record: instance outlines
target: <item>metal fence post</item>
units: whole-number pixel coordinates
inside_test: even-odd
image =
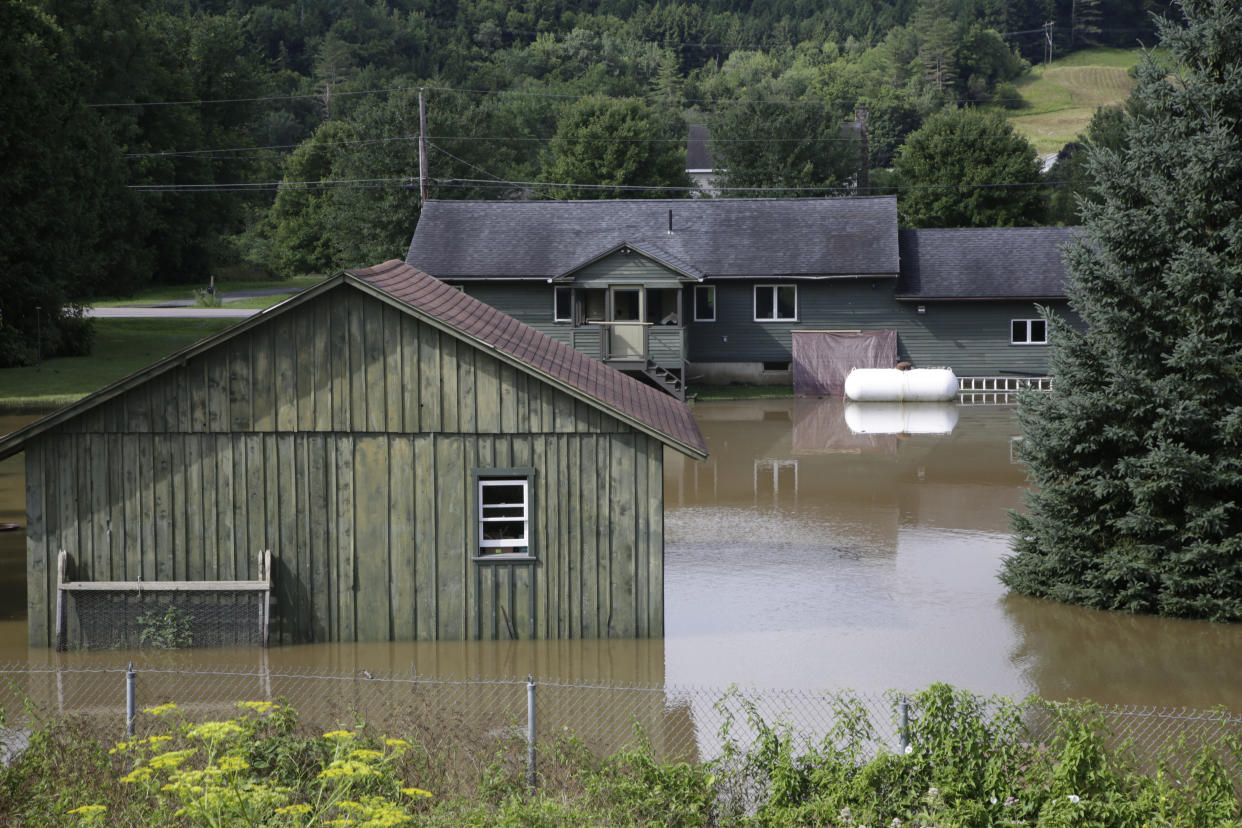
[[[132,662],[130,662],[126,674],[126,736],[131,738],[134,734],[135,706],[135,683],[136,675]]]
[[[527,783],[529,788],[533,790],[537,785],[536,774],[536,686],[532,675],[528,675],[527,695]]]
[[[903,754],[910,745],[909,732],[908,705],[905,695],[901,694],[898,700],[898,720],[900,749]]]

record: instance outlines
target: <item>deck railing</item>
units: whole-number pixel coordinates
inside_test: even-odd
[[[685,352],[685,328],[673,326],[658,326],[647,323],[615,322],[593,322],[572,329],[569,344],[577,350],[591,357],[602,360],[640,361],[645,363],[649,359],[667,369],[681,369]],[[632,347],[627,349],[621,339],[627,340]]]

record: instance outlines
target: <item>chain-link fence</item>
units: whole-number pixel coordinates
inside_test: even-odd
[[[190,719],[226,718],[237,714],[236,702],[282,699],[298,711],[300,724],[319,733],[364,722],[385,734],[408,738],[430,748],[478,758],[494,755],[498,745],[545,746],[570,736],[600,757],[645,740],[657,757],[667,760],[704,761],[719,758],[728,742],[743,750],[753,747],[761,727],[784,726],[809,745],[848,728],[867,731],[872,752],[901,750],[918,728],[918,697],[894,692],[880,695],[824,691],[686,687],[544,682],[534,679],[461,681],[406,674],[255,667],[168,667],[119,664],[114,669],[10,664],[0,666],[0,710],[4,714],[0,746],[9,755],[20,749],[36,719],[51,716],[87,716],[106,732],[123,738],[135,712],[139,732],[143,727],[142,709],[172,702]],[[1149,770],[1158,758],[1191,757],[1199,747],[1221,744],[1229,737],[1242,738],[1242,716],[1223,711],[1114,706],[1091,708],[1113,744]],[[1029,739],[1050,741],[1061,713],[1088,709],[1038,701],[1022,708],[1022,720]],[[1004,705],[1005,700],[977,698],[978,712],[985,719]],[[1242,767],[1231,767],[1234,776],[1242,776]]]

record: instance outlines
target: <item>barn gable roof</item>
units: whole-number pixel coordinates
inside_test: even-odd
[[[709,279],[852,275],[896,275],[899,269],[896,199],[891,196],[866,197],[763,199],[677,199],[502,202],[468,201],[428,201],[423,207],[405,262],[441,279],[552,279],[597,254],[624,243],[660,251],[669,260],[692,264],[696,271]]]
[[[1060,253],[1079,231],[1068,227],[921,229],[900,231],[901,271],[895,297],[900,300],[976,299],[1065,299],[1066,270]]]
[[[184,364],[191,359],[341,285],[370,294],[447,333],[494,354],[498,358],[690,456],[701,458],[707,455],[706,444],[689,407],[670,396],[606,366],[521,323],[511,317],[395,259],[375,267],[343,272],[227,329],[198,342],[22,428],[0,440],[0,460],[23,450],[27,441]]]
[[[454,331],[480,343],[586,401],[693,457],[706,457],[706,443],[688,406],[671,396],[603,364],[496,309],[397,259],[369,268],[347,271],[348,275],[359,278]]]

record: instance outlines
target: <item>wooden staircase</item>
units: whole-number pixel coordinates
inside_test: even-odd
[[[658,365],[652,360],[648,359],[646,367],[642,369],[643,373],[659,387],[679,400],[685,402],[685,389],[682,376]]]

